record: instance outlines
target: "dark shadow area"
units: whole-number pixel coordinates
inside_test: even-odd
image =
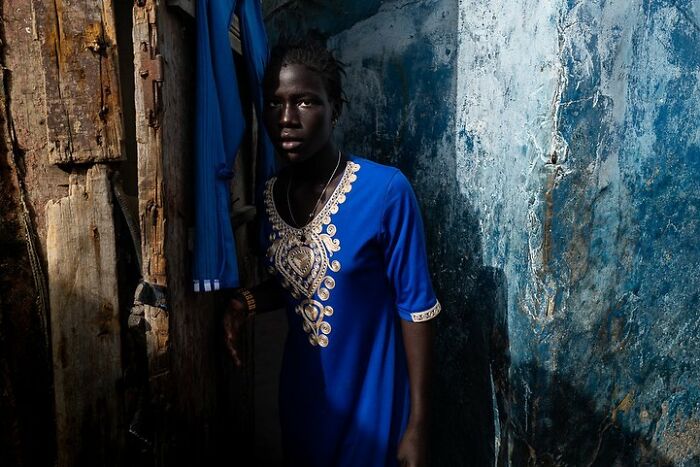
[[[526,381],[532,394],[531,403],[527,405],[527,413],[514,413],[511,422],[511,461],[516,465],[541,466],[658,466],[671,467],[675,464],[652,446],[651,440],[642,433],[625,430],[618,419],[623,416],[622,411],[601,411],[594,400],[571,384],[571,378],[564,374],[551,373],[534,363],[523,364],[510,369],[514,381]],[[696,458],[683,465],[700,465],[700,458]]]
[[[0,173],[0,466],[49,465],[54,461],[56,452],[54,415],[54,401],[48,318],[48,295],[43,262],[38,239],[33,208],[27,200],[27,188],[24,183],[26,169],[25,152],[17,141],[11,109],[13,78],[12,71],[7,65],[7,39],[4,8],[0,7],[0,68]]]
[[[336,408],[322,396],[325,386],[339,383],[326,380],[323,375],[313,384],[290,387],[282,394],[277,393],[279,378],[269,370],[279,369],[279,362],[271,361],[281,357],[285,336],[280,334],[281,328],[286,328],[286,310],[278,310],[272,313],[266,313],[256,318],[256,344],[256,375],[266,380],[256,382],[256,402],[256,422],[263,426],[256,426],[256,455],[241,465],[253,467],[280,467],[284,465],[295,467],[305,467],[319,465],[308,459],[317,459],[317,454],[322,451],[331,458],[331,462],[323,466],[346,465],[368,466],[365,460],[353,459],[354,446],[370,447],[384,444],[365,429],[352,425],[355,436],[343,446],[330,443],[350,427],[342,421],[354,415]],[[320,359],[321,348],[309,346],[296,364],[305,366],[303,370],[292,365],[286,368],[288,380],[301,371],[324,375]],[[279,438],[279,408],[276,400],[272,401],[272,393],[283,400],[282,409],[288,412],[281,415],[288,420],[295,420],[294,424],[299,429],[286,431],[293,434],[285,441],[285,452],[296,452],[297,458],[287,459],[287,463],[282,459],[281,442]],[[387,453],[387,459],[378,459],[374,465],[389,465],[395,457],[397,446],[391,446]],[[269,429],[273,424],[277,432],[269,433],[257,432],[263,429]],[[327,419],[338,420],[338,424],[328,425]],[[263,403],[273,404],[274,407],[260,407]],[[401,322],[397,319],[393,324],[399,328]],[[293,326],[301,327],[301,322],[294,322]],[[308,451],[314,452],[309,458],[305,456]],[[326,430],[319,430],[318,426],[326,426]],[[257,367],[266,364],[266,369]],[[343,454],[342,458],[334,456]]]
[[[32,266],[33,262],[27,246],[27,233],[22,219],[28,219],[28,213],[24,213],[19,201],[20,195],[16,181],[18,175],[8,161],[13,157],[13,149],[0,146],[0,415],[0,465],[7,466],[38,465],[51,465],[55,456],[55,437],[51,358],[49,347],[48,327]],[[32,231],[34,246],[38,242]],[[36,251],[35,262],[40,259]]]
[[[134,52],[132,35],[133,21],[132,16],[133,2],[116,1],[114,5],[114,9],[117,40],[119,47],[119,74],[122,114],[124,130],[124,148],[126,159],[118,165],[124,184],[124,189],[127,195],[137,197],[137,151],[136,128],[134,66]]]
[[[435,351],[436,368],[433,403],[434,413],[432,436],[432,466],[485,466],[506,462],[510,389],[508,377],[509,357],[507,310],[507,281],[502,269],[483,266],[481,239],[478,218],[466,197],[460,193],[455,176],[454,159],[439,163],[450,176],[443,178],[431,207],[424,209],[431,264],[436,292],[443,305],[443,312],[437,319],[438,330]]]
[[[450,297],[450,292],[444,293],[448,298],[455,316],[443,319],[440,325],[440,337],[437,348],[437,369],[435,407],[436,423],[433,430],[434,464],[449,466],[494,465],[495,459],[504,462],[507,457],[507,446],[509,399],[508,368],[509,362],[507,328],[506,284],[503,273],[499,269],[482,267],[477,270],[474,289],[464,298]],[[461,339],[451,339],[448,335],[454,335],[460,330]]]
[[[280,309],[273,312],[262,314],[256,317],[255,322],[254,352],[255,358],[254,378],[255,382],[254,397],[254,408],[255,444],[254,465],[261,467],[271,467],[281,465],[282,460],[281,443],[281,436],[279,423],[278,388],[284,342],[287,330],[287,320],[284,309]]]

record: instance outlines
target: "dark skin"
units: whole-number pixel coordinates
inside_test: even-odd
[[[322,207],[341,179],[347,159],[342,155],[336,172],[324,192],[325,187],[338,163],[339,152],[332,138],[334,122],[339,113],[339,102],[330,101],[320,74],[302,65],[287,65],[281,67],[276,78],[269,81],[266,87],[266,107],[263,118],[277,152],[288,165],[280,173],[273,195],[279,213],[288,224],[299,227],[306,224]],[[429,402],[429,381],[431,377],[434,330],[432,321],[417,323],[401,320],[401,326],[408,367],[411,401],[409,423],[396,451],[400,466],[421,467],[427,466],[428,450]],[[235,364],[241,366],[240,355],[236,346],[241,327],[250,316],[245,302],[238,298],[232,298],[224,319],[225,342]],[[284,291],[274,277],[250,289],[256,301],[256,314],[284,307]],[[289,202],[292,212],[287,208],[287,187],[291,188]]]

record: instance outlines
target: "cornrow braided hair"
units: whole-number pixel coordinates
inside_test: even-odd
[[[345,65],[339,60],[318,40],[311,37],[290,41],[282,40],[272,49],[270,59],[266,71],[265,80],[266,84],[283,67],[289,65],[303,65],[320,75],[324,84],[327,95],[334,108],[334,118],[338,118],[342,111],[343,104],[348,102],[342,88],[342,79],[345,75]]]

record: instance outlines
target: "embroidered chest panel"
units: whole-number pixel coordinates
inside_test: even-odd
[[[336,237],[337,229],[332,220],[334,215],[338,213],[340,205],[344,203],[353,183],[357,178],[356,172],[360,169],[360,165],[352,161],[348,161],[340,181],[322,209],[307,225],[301,228],[292,227],[282,219],[275,205],[273,194],[276,176],[267,182],[265,190],[265,207],[272,229],[267,256],[270,273],[278,274],[282,284],[298,302],[294,311],[303,318],[303,330],[308,334],[310,344],[324,347],[328,345],[332,325],[325,319],[333,315],[334,309],[325,303],[329,299],[335,284],[332,274],[340,271],[341,263],[332,256],[341,249],[340,239]]]

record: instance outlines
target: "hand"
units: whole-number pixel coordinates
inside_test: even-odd
[[[426,428],[422,425],[413,425],[410,422],[399,444],[397,452],[397,457],[400,467],[426,467],[428,464],[428,433]]]
[[[242,367],[242,362],[238,348],[240,329],[247,320],[249,314],[246,304],[241,301],[237,298],[232,298],[229,302],[229,308],[224,313],[223,318],[224,340],[230,355],[236,367]]]

